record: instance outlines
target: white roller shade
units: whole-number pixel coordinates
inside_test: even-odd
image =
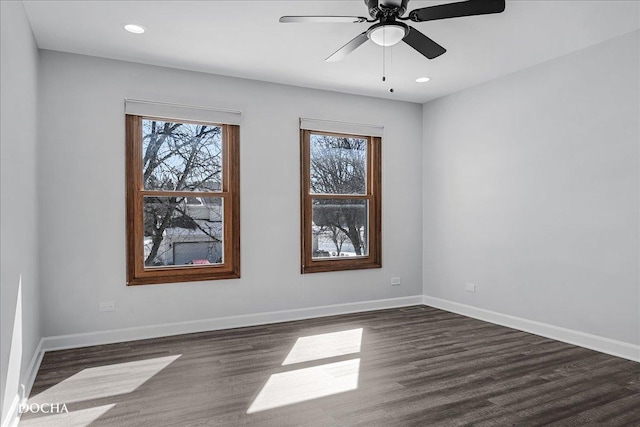
[[[316,119],[302,118],[300,120],[300,129],[314,131],[338,133],[365,136],[370,136],[383,137],[384,126],[363,124],[335,121],[323,120]]]
[[[241,120],[241,113],[237,111],[214,108],[195,106],[191,106],[131,99],[125,99],[125,114],[177,120],[194,121],[221,124],[239,125]]]

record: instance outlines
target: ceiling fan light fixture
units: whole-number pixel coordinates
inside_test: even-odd
[[[367,31],[367,35],[371,41],[380,46],[392,46],[400,42],[408,34],[408,27],[401,23],[394,22],[390,23],[380,23],[373,26]]]

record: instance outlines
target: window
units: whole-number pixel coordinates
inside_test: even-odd
[[[239,202],[239,126],[164,119],[126,114],[127,208],[127,285],[136,285],[234,278],[240,277]]]
[[[381,138],[372,136],[361,136],[302,129],[301,133],[302,243],[302,273],[308,273],[381,267]]]

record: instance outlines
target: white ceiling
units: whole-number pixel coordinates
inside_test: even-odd
[[[531,1],[507,1],[505,13],[499,14],[411,24],[449,50],[442,56],[430,61],[403,43],[387,50],[387,83],[382,82],[382,48],[369,41],[341,62],[327,64],[324,59],[371,24],[280,24],[277,19],[283,15],[347,15],[368,16],[364,0],[330,1],[254,1],[246,0],[224,1],[48,1],[25,1],[25,7],[40,48],[233,76],[421,103],[569,53],[640,28],[640,2],[607,0]],[[138,37],[123,30],[124,23],[138,23],[149,30]],[[411,0],[408,10],[445,2]],[[415,78],[428,75],[432,80],[425,84],[415,83]]]

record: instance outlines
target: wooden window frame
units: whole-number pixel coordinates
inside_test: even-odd
[[[382,180],[381,141],[380,137],[313,131],[301,129],[300,133],[301,143],[301,274],[309,273],[382,268],[382,247],[381,243],[382,201],[381,194]],[[347,199],[360,199],[369,201],[368,223],[368,256],[320,259],[312,257],[312,202],[314,198]],[[367,139],[367,190],[365,195],[339,195],[335,194],[325,195],[311,194],[310,165],[310,134],[363,139]]]
[[[127,215],[127,286],[240,278],[240,182],[239,147],[239,126],[134,115],[126,115],[126,193]],[[201,196],[223,198],[223,264],[158,267],[148,268],[144,266],[143,229],[143,196],[155,195],[160,196],[187,195],[192,196]],[[179,123],[193,123],[222,127],[222,157],[223,161],[222,182],[222,192],[197,192],[144,190],[142,163],[142,120],[172,121]]]

